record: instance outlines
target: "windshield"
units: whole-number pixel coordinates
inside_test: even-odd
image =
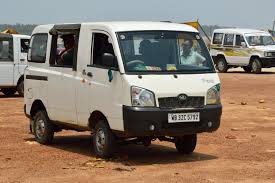
[[[250,46],[261,46],[270,45],[274,45],[275,43],[272,37],[268,35],[259,35],[255,36],[246,36],[247,41]]]
[[[121,48],[121,51],[125,69],[126,72],[135,73],[159,73],[163,72],[180,73],[196,73],[215,72],[213,64],[207,48],[204,43],[200,37],[197,33],[180,32],[172,31],[141,31],[139,32],[124,32],[118,33],[118,37]]]

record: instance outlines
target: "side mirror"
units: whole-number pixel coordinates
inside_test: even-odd
[[[115,56],[113,54],[109,53],[104,53],[102,56],[102,64],[107,67],[113,68],[117,68],[117,60]]]
[[[241,42],[241,47],[246,48],[247,46],[245,42]]]

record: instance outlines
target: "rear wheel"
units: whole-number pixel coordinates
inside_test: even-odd
[[[250,73],[252,69],[250,66],[244,66],[243,69],[245,72]]]
[[[3,88],[5,89],[1,89],[2,93],[3,93],[7,96],[12,96],[16,93],[16,89],[12,88]]]
[[[107,158],[112,156],[115,149],[115,138],[108,125],[107,126],[107,122],[103,120],[100,120],[96,125],[95,129],[95,133],[93,137],[93,142],[94,150],[96,155],[102,158]]]
[[[262,67],[262,66],[261,62],[259,58],[254,58],[251,63],[251,68],[252,68],[251,72],[254,73],[258,74],[261,73]]]
[[[54,135],[54,125],[50,123],[50,121],[46,112],[47,111],[42,110],[40,111],[39,111],[35,114],[33,123],[34,127],[33,126],[34,132],[34,133],[36,141],[42,144],[48,144],[52,143],[52,142]]]
[[[24,80],[20,80],[17,86],[17,90],[19,94],[19,96],[23,97],[24,95]]]
[[[182,137],[179,137],[175,139],[175,144],[176,148],[178,151],[179,152],[183,154],[191,154],[195,149],[197,141],[197,134],[194,134],[190,135],[186,135]]]
[[[229,68],[225,58],[224,57],[220,57],[217,59],[216,66],[217,70],[222,73],[223,73],[227,72],[228,68]]]

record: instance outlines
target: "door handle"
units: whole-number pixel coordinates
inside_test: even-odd
[[[90,72],[88,72],[87,75],[89,77],[93,77],[93,74]]]

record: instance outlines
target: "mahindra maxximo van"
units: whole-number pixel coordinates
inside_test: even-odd
[[[174,143],[179,152],[185,154],[192,153],[196,146],[198,133],[215,131],[219,128],[222,111],[222,106],[220,100],[220,81],[216,72],[209,52],[197,30],[189,26],[175,23],[145,22],[101,22],[94,23],[43,25],[36,27],[32,34],[28,56],[28,66],[25,72],[25,113],[30,119],[30,129],[39,143],[48,144],[53,141],[54,133],[64,129],[82,131],[92,131],[94,151],[99,157],[108,157],[113,154],[116,145],[126,143],[134,143],[150,145],[152,140],[157,139]]]
[[[210,52],[216,65],[217,70],[220,72],[227,72],[228,69],[238,67],[243,67],[244,71],[250,73],[261,73],[262,68],[266,68],[275,67],[275,43],[270,33],[264,31],[248,29],[240,29],[236,28],[234,29],[216,29],[213,33],[211,47]]]

